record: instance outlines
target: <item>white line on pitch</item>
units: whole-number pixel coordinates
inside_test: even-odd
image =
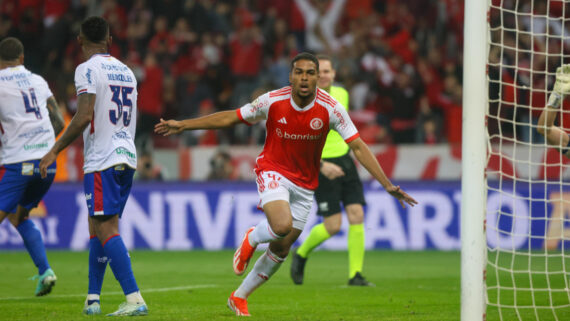
[[[166,292],[186,290],[206,288],[210,288],[217,287],[217,285],[209,284],[202,285],[197,285],[183,286],[162,288],[148,289],[141,289],[142,294],[146,293],[159,292]],[[84,297],[87,295],[85,294],[72,294],[50,295],[47,297],[51,298],[56,298],[79,297]],[[18,300],[29,299],[37,299],[33,296],[26,296],[24,297],[10,297],[0,298],[0,301]],[[123,292],[115,291],[117,292],[103,292],[101,296],[114,295],[124,295]]]

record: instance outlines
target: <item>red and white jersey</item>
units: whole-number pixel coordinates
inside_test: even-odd
[[[23,65],[11,67],[0,70],[0,164],[9,164],[42,158],[51,148],[54,144],[55,138],[47,107],[47,99],[53,95],[49,88],[47,83],[42,77],[27,70]]]
[[[316,97],[308,106],[301,108],[296,105],[292,98],[290,85],[281,89],[269,92],[259,97],[251,103],[237,109],[237,116],[248,125],[266,119],[266,139],[263,151],[257,159],[255,171],[258,173],[262,171],[277,171],[298,186],[312,190],[317,188],[322,150],[328,133],[330,129],[336,130],[347,143],[359,137],[359,133],[349,117],[344,107],[333,98],[325,90],[317,89]]]
[[[134,142],[137,113],[137,82],[131,69],[115,58],[107,54],[96,54],[76,68],[75,75],[75,85],[78,96],[85,93],[96,94],[93,119],[83,132],[84,143],[84,172],[87,173],[104,170],[115,165],[123,163],[136,170],[137,163],[136,150]]]

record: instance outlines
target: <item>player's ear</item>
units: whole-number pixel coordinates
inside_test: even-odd
[[[24,54],[22,53],[18,58],[19,64],[22,65],[24,64]]]
[[[107,39],[107,45],[109,49],[112,43],[112,36],[109,35]]]
[[[293,83],[292,78],[292,72],[290,72],[289,75],[289,81],[291,85]]]

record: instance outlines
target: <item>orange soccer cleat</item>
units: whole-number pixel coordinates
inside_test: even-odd
[[[235,290],[234,293],[233,291],[228,299],[227,307],[231,310],[238,316],[250,316],[249,311],[248,313],[247,301],[246,299],[240,298],[234,296]]]
[[[256,227],[251,227],[246,233],[240,245],[237,249],[234,255],[233,264],[233,269],[235,274],[239,276],[244,273],[253,254],[256,248],[251,246],[249,242],[249,235]]]

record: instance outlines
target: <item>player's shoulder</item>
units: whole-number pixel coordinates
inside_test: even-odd
[[[269,98],[273,100],[280,100],[287,99],[291,97],[291,86],[286,86],[279,89],[271,91],[267,93],[268,97]]]
[[[329,108],[335,108],[335,107],[338,103],[338,101],[327,92],[323,89],[317,88],[317,92],[316,99],[317,103],[318,103],[324,107]]]

